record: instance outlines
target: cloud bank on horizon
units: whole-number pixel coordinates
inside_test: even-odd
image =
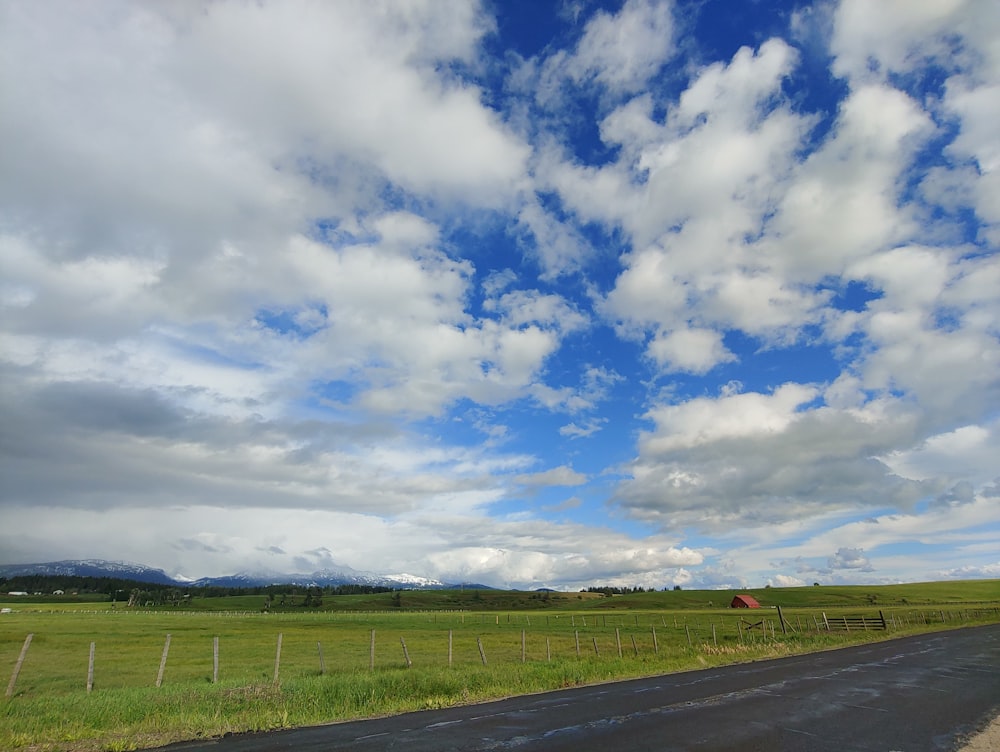
[[[250,569],[312,571],[335,565],[513,587],[616,585],[715,587],[1000,577],[1000,5],[972,0],[843,0],[839,2],[476,2],[472,0],[170,3],[65,1],[0,4],[0,432],[0,558],[9,563],[95,556],[136,561],[195,577]]]

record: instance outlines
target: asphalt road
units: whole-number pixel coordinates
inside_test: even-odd
[[[601,752],[696,750],[716,752],[824,752],[914,752],[958,749],[964,737],[984,726],[1000,712],[1000,624],[905,638],[804,656],[571,689],[449,709],[411,713],[394,717],[172,745],[170,752],[270,752],[278,750],[317,752],[328,750],[430,752],[491,750]]]

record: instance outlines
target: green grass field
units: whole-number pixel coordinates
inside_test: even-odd
[[[733,592],[675,591],[608,597],[593,594],[426,591],[406,591],[394,602],[391,594],[326,598],[319,609],[286,604],[264,615],[260,595],[197,600],[184,607],[129,611],[120,604],[16,599],[0,604],[13,612],[0,615],[0,678],[6,688],[28,634],[34,635],[10,698],[3,701],[0,750],[102,750],[135,749],[188,738],[319,723],[463,703],[563,687],[813,651],[921,631],[1000,621],[1000,580],[858,588],[815,587],[750,591],[766,608],[751,611],[726,608]],[[862,615],[875,620],[881,610],[889,624],[887,632],[856,629],[848,633],[825,631],[823,616]],[[171,641],[161,687],[155,687],[167,634]],[[87,692],[90,645],[94,644],[93,691]],[[215,682],[214,640],[219,644],[218,678]],[[788,632],[783,634],[776,607],[780,605]]]

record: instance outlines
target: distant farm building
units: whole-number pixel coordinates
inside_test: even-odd
[[[759,608],[761,607],[759,603],[753,596],[742,594],[734,597],[730,605],[733,608]]]

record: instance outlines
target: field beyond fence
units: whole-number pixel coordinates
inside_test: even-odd
[[[634,609],[486,612],[449,611],[358,613],[319,612],[281,613],[104,609],[61,612],[40,604],[0,616],[0,668],[8,679],[0,741],[1,749],[62,750],[136,749],[183,739],[318,723],[478,701],[515,694],[802,653],[929,630],[1000,622],[1000,591],[995,603],[883,608],[867,607],[653,610]]]

